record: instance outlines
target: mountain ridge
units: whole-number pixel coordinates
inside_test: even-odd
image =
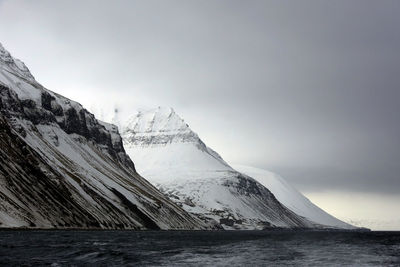
[[[259,229],[279,227],[294,228],[313,228],[318,226],[291,211],[281,204],[269,190],[250,176],[238,172],[222,159],[218,153],[209,148],[171,108],[160,108],[139,112],[133,116],[122,130],[123,141],[127,152],[133,159],[139,172],[147,177],[154,185],[186,210],[205,220],[215,220],[223,224],[225,229]],[[172,112],[174,124],[168,122]],[[195,138],[182,138],[183,134]],[[178,126],[175,122],[179,122]]]
[[[168,199],[136,172],[134,164],[125,152],[118,130],[115,126],[99,121],[80,104],[45,88],[36,81],[22,61],[16,60],[0,44],[0,130],[4,149],[1,154],[0,183],[0,227],[51,228],[82,228],[119,229],[209,229],[209,226],[190,215]]]
[[[277,174],[266,170],[250,166],[234,164],[233,167],[238,171],[244,174],[249,175],[269,189],[281,203],[297,214],[306,218],[318,224],[330,226],[335,228],[352,229],[357,228],[336,218],[324,211],[313,203],[290,184]]]
[[[186,210],[204,219],[208,218],[227,223],[224,227],[228,229],[234,228],[241,229],[259,229],[271,227],[333,228],[354,229],[351,225],[344,223],[321,210],[280,177],[269,172],[242,166],[237,168],[231,166],[216,152],[207,146],[185,121],[176,114],[172,108],[159,107],[146,111],[142,110],[132,117],[122,131],[123,141],[128,154],[135,160],[138,171],[147,177],[154,185]],[[286,218],[280,221],[270,214],[290,212],[289,219],[293,214],[302,220],[299,225],[284,222]],[[182,131],[186,135],[197,137],[190,139],[174,138],[182,135]],[[174,127],[170,127],[169,119],[172,114],[178,125],[173,122]],[[154,119],[162,121],[154,129]],[[180,128],[181,132],[175,130]]]

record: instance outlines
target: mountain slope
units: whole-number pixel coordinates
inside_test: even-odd
[[[127,152],[133,159],[139,172],[146,177],[158,188],[186,210],[206,220],[215,220],[221,222],[226,229],[262,229],[272,227],[307,228],[314,227],[313,223],[297,215],[282,205],[268,189],[252,178],[238,172],[229,166],[217,153],[206,146],[201,140],[173,110],[168,108],[160,108],[153,110],[140,112],[129,121],[123,131],[122,135]]]
[[[280,202],[295,213],[308,219],[309,220],[319,224],[336,228],[351,229],[357,228],[351,225],[337,219],[324,211],[314,204],[281,177],[274,173],[262,169],[241,165],[232,165],[236,170],[253,178],[270,190]]]
[[[46,89],[37,82],[23,63],[12,57],[0,44],[0,140],[1,144],[0,161],[0,227],[84,228],[163,229],[205,229],[206,225],[169,200],[147,181],[137,174],[133,163],[125,152],[118,130],[115,126],[99,121],[79,104]]]

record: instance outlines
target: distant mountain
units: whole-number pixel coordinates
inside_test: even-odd
[[[238,172],[230,166],[214,151],[205,145],[196,133],[170,108],[158,108],[153,110],[139,112],[131,118],[123,129],[123,141],[127,152],[135,162],[138,172],[145,177],[159,189],[187,211],[196,215],[206,221],[214,220],[221,223],[225,229],[261,229],[274,227],[299,228],[328,227],[317,222],[313,222],[281,204],[270,190],[260,182],[245,173]]]
[[[292,211],[301,216],[306,218],[314,223],[335,228],[352,229],[356,228],[330,215],[314,204],[307,198],[298,191],[290,184],[278,175],[269,171],[257,168],[241,165],[232,165],[236,170],[253,178],[270,190],[280,202]]]
[[[117,127],[98,120],[78,103],[66,98],[43,87],[36,81],[27,68],[21,61],[14,58],[0,44],[0,202],[0,227],[62,228],[149,229],[207,229],[206,224],[186,212],[168,199],[136,172],[133,162],[125,152]]]

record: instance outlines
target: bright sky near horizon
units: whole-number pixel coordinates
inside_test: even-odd
[[[400,229],[400,116],[400,1],[380,1],[360,0],[344,1],[234,1],[119,1],[44,1],[0,0],[0,41],[12,55],[24,61],[38,81],[46,87],[81,103],[100,118],[111,122],[116,108],[120,120],[124,120],[137,109],[170,106],[199,134],[203,141],[229,162],[249,165],[267,169],[278,173],[325,210],[342,219],[355,221],[374,229]]]

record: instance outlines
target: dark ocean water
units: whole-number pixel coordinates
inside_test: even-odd
[[[49,265],[56,266],[118,266],[122,265],[143,266],[261,266],[400,266],[400,232],[305,232],[277,231],[273,232],[263,231],[215,231],[211,232],[197,231],[146,231],[142,232],[134,231],[0,231],[0,262],[2,266],[18,266],[22,265],[33,266]]]

